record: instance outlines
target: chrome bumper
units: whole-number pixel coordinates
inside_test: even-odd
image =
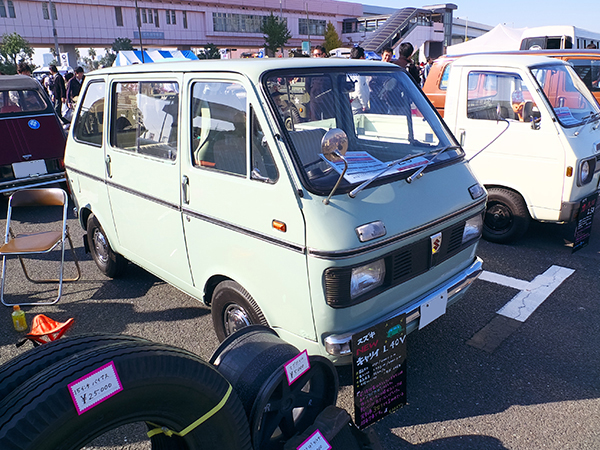
[[[10,193],[19,190],[27,188],[36,188],[66,181],[66,177],[64,171],[59,173],[50,174],[37,177],[32,177],[16,179],[1,183],[0,184],[0,194]]]
[[[416,328],[418,320],[420,316],[420,306],[428,302],[443,293],[447,291],[447,304],[450,304],[458,300],[460,294],[474,282],[479,276],[483,270],[482,267],[483,262],[481,258],[476,257],[475,261],[467,268],[450,279],[444,284],[416,299],[410,303],[366,326],[361,327],[342,334],[336,334],[327,336],[324,340],[325,346],[327,353],[337,356],[349,355],[351,351],[350,344],[353,335],[384,321],[402,314],[406,314],[406,327],[409,332]]]

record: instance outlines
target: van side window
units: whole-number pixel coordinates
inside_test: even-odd
[[[77,141],[99,146],[102,144],[102,137],[104,126],[104,109],[105,87],[105,81],[95,82],[89,84],[85,92],[81,101],[81,107],[74,123],[74,137]]]
[[[162,159],[175,160],[177,154],[178,136],[178,126],[179,90],[178,82],[118,82],[113,87],[113,100],[111,118],[111,145],[126,150]]]
[[[268,142],[256,115],[252,109],[251,120],[251,160],[252,166],[251,175],[251,179],[269,183],[275,183],[278,178],[278,172],[269,147]]]
[[[452,63],[449,63],[444,67],[442,75],[440,80],[439,89],[442,90],[447,90],[450,73],[452,67]]]
[[[572,59],[567,62],[572,64],[579,77],[580,77],[591,92],[600,91],[600,60],[578,59]]]
[[[246,113],[247,105],[245,88],[238,83],[226,82],[198,82],[193,84],[191,120],[192,126],[191,152],[194,166],[221,171],[228,173],[245,176],[247,172],[246,149]]]
[[[468,81],[467,117],[471,119],[486,120],[498,120],[498,111],[503,118],[524,122],[530,122],[534,118],[540,117],[538,108],[533,101],[529,90],[518,74],[504,74],[480,72],[469,72]]]

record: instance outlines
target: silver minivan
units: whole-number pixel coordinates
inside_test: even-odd
[[[339,364],[350,362],[352,335],[393,316],[405,314],[408,332],[426,325],[446,311],[446,306],[460,299],[481,271],[482,262],[476,255],[487,194],[471,172],[460,146],[404,69],[380,62],[343,60],[271,59],[159,63],[110,68],[92,72],[86,78],[68,139],[65,163],[80,222],[86,231],[89,250],[101,271],[112,278],[122,274],[128,259],[211,307],[215,330],[220,340],[248,324],[269,324],[284,339],[312,354],[322,354]],[[368,101],[360,111],[350,106],[357,94]],[[293,114],[291,109],[301,97],[305,114]]]

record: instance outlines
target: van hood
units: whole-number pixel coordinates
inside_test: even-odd
[[[483,211],[485,196],[475,200],[470,195],[468,188],[478,183],[466,161],[426,173],[420,178],[409,184],[404,180],[365,189],[352,199],[346,194],[338,194],[333,196],[329,205],[324,205],[321,197],[315,196],[302,199],[306,223],[306,244],[310,253],[326,255],[329,251],[343,257],[344,253],[352,254],[365,248],[376,246],[395,238],[401,239],[416,234],[429,232],[441,227],[441,223],[457,214],[472,214]],[[382,221],[387,232],[384,236],[365,242],[359,242],[356,227],[376,221]]]

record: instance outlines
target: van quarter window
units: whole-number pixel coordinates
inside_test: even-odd
[[[192,115],[192,158],[194,166],[208,169],[212,169],[236,175],[246,175],[247,171],[246,156],[246,90],[241,84],[226,82],[199,82],[193,84]]]
[[[175,160],[177,152],[178,136],[178,129],[179,87],[177,82],[126,82],[124,83],[115,83],[113,87],[113,110],[111,114],[111,128],[113,132],[111,138],[111,144],[118,148],[161,159]]]

